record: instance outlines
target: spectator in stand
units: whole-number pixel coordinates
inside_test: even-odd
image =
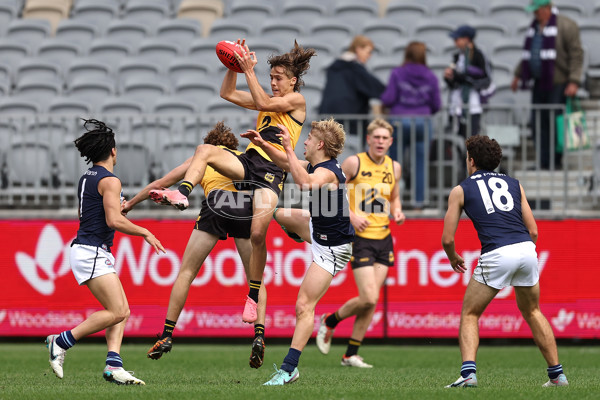
[[[466,139],[468,132],[471,136],[479,134],[482,105],[493,92],[494,88],[491,82],[491,68],[487,59],[480,49],[475,46],[474,39],[477,31],[469,25],[462,25],[448,35],[455,41],[458,52],[454,54],[452,63],[444,72],[444,79],[451,90],[450,97],[450,115],[458,119],[458,134]]]
[[[365,65],[370,58],[374,47],[373,42],[366,36],[359,35],[354,38],[347,50],[327,68],[325,85],[319,110],[320,114],[329,116],[334,115],[366,115],[370,113],[370,100],[379,98],[386,86],[366,69]],[[366,125],[370,119],[364,117],[364,121],[351,120],[347,123],[343,120],[347,134],[353,134],[366,133]]]
[[[583,53],[578,26],[573,20],[555,11],[550,0],[532,0],[530,4],[526,9],[534,12],[535,18],[527,32],[524,47],[523,58],[516,68],[511,86],[513,91],[517,90],[520,80],[522,89],[532,88],[532,105],[565,105],[567,97],[574,97],[579,87],[583,66]],[[551,141],[550,136],[555,130],[551,130],[552,122],[561,111],[546,109],[539,110],[539,117],[533,110],[531,120],[534,140],[540,140],[540,165],[542,169],[550,169]],[[561,168],[563,155],[554,151],[554,167]]]
[[[440,109],[441,101],[438,80],[432,71],[426,66],[426,47],[423,42],[410,42],[405,51],[404,61],[402,65],[394,69],[391,73],[389,82],[381,98],[383,105],[389,108],[389,113],[394,120],[396,116],[401,116],[403,149],[405,154],[409,154],[415,154],[415,162],[402,163],[409,168],[416,168],[415,194],[413,206],[419,209],[423,207],[426,181],[424,171],[426,167],[424,149],[431,142],[432,126],[430,116],[434,114]],[[398,160],[395,143],[390,149],[390,155],[393,159]],[[415,141],[411,143],[412,134],[413,130]],[[411,150],[411,145],[415,146],[414,153]]]

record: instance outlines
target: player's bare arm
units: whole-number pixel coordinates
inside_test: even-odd
[[[442,239],[442,245],[451,263],[452,268],[455,272],[464,273],[466,270],[463,258],[455,251],[455,235],[463,208],[464,198],[464,193],[461,186],[456,186],[450,193],[448,201],[448,209],[444,219],[444,225]]]
[[[190,157],[184,162],[170,171],[164,176],[150,183],[130,200],[126,201],[122,209],[122,213],[126,214],[130,211],[139,203],[148,199],[150,190],[158,190],[170,187],[170,186],[174,185],[183,179],[193,157]]]
[[[359,169],[360,163],[359,159],[357,155],[353,155],[345,159],[341,165],[343,171],[346,177],[346,183],[348,184],[357,174]],[[357,232],[363,232],[370,224],[367,218],[357,215],[352,209],[355,205],[351,205],[350,210],[350,221],[353,226]],[[351,186],[348,190],[354,190]]]
[[[123,233],[136,236],[143,236],[146,241],[154,248],[158,255],[161,250],[164,254],[165,249],[157,238],[147,229],[134,224],[121,214],[120,196],[121,190],[121,184],[117,177],[106,177],[99,182],[98,187],[98,191],[103,198],[103,205],[105,212],[107,225],[111,228]]]
[[[261,148],[269,157],[274,163],[285,171],[289,173],[289,166],[288,159],[285,153],[278,149],[269,142],[265,141],[260,135],[260,133],[254,130],[249,130],[246,132],[239,135],[248,139],[255,145]]]
[[[400,181],[402,172],[400,163],[393,161],[393,165],[395,178],[395,183],[391,193],[390,200],[390,208],[392,217],[395,222],[399,225],[403,224],[406,218],[402,210],[401,200],[400,195],[399,186],[398,182]]]
[[[256,110],[256,106],[253,99],[251,93],[245,91],[237,90],[236,87],[237,77],[237,73],[233,71],[228,69],[223,80],[222,85],[220,91],[220,97],[239,106],[249,109]]]
[[[523,220],[524,224],[528,231],[530,235],[533,242],[536,243],[538,238],[538,231],[536,222],[522,186],[520,184],[521,196],[521,208]]]

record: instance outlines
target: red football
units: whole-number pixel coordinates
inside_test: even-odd
[[[241,55],[243,53],[243,49],[235,42],[229,41],[221,41],[217,43],[216,49],[216,53],[220,61],[229,69],[235,72],[244,73],[234,55],[234,51]]]

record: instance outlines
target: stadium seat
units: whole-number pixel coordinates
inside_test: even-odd
[[[217,71],[222,65],[216,54],[216,42],[219,41],[212,38],[195,38],[190,44],[188,50],[188,57],[193,60],[206,66],[211,71]]]
[[[55,36],[60,39],[81,45],[84,44],[88,44],[99,35],[99,30],[96,26],[83,21],[67,19],[63,19],[58,25]]]
[[[32,19],[44,19],[50,22],[51,32],[55,32],[57,26],[62,19],[68,18],[71,5],[71,0],[26,0],[22,15],[23,18]]]
[[[254,0],[232,0],[229,8],[227,17],[246,21],[254,25],[261,25],[264,23],[273,19],[276,13],[275,7],[271,4],[267,2],[258,2]]]
[[[428,6],[419,1],[408,2],[405,0],[391,0],[387,5],[384,16],[387,19],[393,20],[404,27],[408,30],[411,31],[418,22],[429,15],[430,11]]]
[[[151,30],[147,25],[135,20],[129,19],[127,20],[114,20],[110,22],[106,28],[105,37],[119,43],[125,43],[134,47],[145,38],[151,36]]]
[[[507,36],[509,32],[506,26],[489,20],[480,19],[468,22],[472,27],[476,29],[476,35],[474,41],[487,57],[491,56],[493,45]]]
[[[312,21],[329,16],[328,7],[328,3],[320,1],[305,1],[299,2],[296,0],[288,0],[283,3],[282,10],[282,17],[286,20],[293,21],[302,25],[305,26],[311,23]]]
[[[420,41],[432,46],[433,48],[440,49],[450,42],[452,42],[451,38],[447,35],[457,27],[453,25],[443,22],[438,19],[431,19],[429,20],[423,20],[416,25],[414,29],[414,36]]]
[[[183,54],[182,48],[179,44],[170,42],[172,41],[156,38],[147,38],[140,43],[138,49],[138,57],[139,57],[160,62],[161,61],[165,62],[172,58],[177,57]]]
[[[148,184],[148,169],[151,161],[149,149],[144,143],[130,142],[120,138],[118,146],[118,162],[115,166],[114,172],[119,178],[125,190],[128,190],[128,193],[137,192],[137,189]]]
[[[0,36],[4,36],[7,28],[11,20],[15,19],[18,15],[18,11],[15,3],[9,1],[5,2],[0,2]]]
[[[317,57],[311,58],[310,63],[311,65],[321,57],[325,58],[329,58],[337,56],[341,53],[341,49],[332,45],[317,39],[310,36],[304,36],[297,41],[299,45],[305,48],[313,48],[316,52]]]
[[[216,39],[217,41],[226,40],[234,41],[238,38],[243,38],[253,36],[255,29],[250,24],[242,21],[230,19],[217,19],[211,24],[209,37]]]
[[[314,21],[309,28],[308,33],[313,40],[320,40],[335,47],[340,47],[346,44],[355,34],[355,28],[353,25],[343,22],[336,18],[325,18]]]
[[[114,65],[107,60],[100,60],[89,57],[83,57],[71,60],[66,69],[64,76],[66,82],[72,81],[76,79],[85,79],[106,78],[112,76]]]
[[[14,19],[9,24],[6,33],[6,38],[19,43],[24,43],[34,45],[40,42],[44,38],[51,36],[51,26],[49,21],[42,19]]]
[[[199,21],[195,19],[185,18],[178,18],[176,19],[163,20],[158,26],[156,36],[161,39],[167,40],[187,46],[187,44],[197,37],[200,37],[202,32],[202,27]]]
[[[382,56],[380,57],[372,57],[369,63],[369,67],[371,71],[382,83],[387,84],[389,81],[391,70],[401,65],[403,59],[400,59],[396,56]]]
[[[129,0],[124,4],[123,14],[124,18],[136,21],[154,29],[160,22],[171,17],[172,13],[168,1],[159,1],[137,0]]]
[[[209,80],[203,81],[199,81],[191,77],[183,77],[174,85],[174,95],[195,103],[202,107],[211,99],[218,96],[220,86],[220,82],[216,82]]]
[[[161,118],[157,117],[153,118],[142,118],[136,117],[132,122],[130,128],[129,127],[128,139],[148,145],[149,148],[158,150],[166,143],[170,141],[175,134],[174,128],[175,124],[167,118]]]
[[[66,140],[59,144],[57,154],[60,154],[60,157],[56,157],[60,182],[62,187],[68,188],[72,195],[76,194],[72,192],[74,187],[77,186],[80,178],[84,172],[91,166],[85,163],[85,159],[81,157],[79,152],[74,145],[72,140]],[[119,156],[119,163],[121,158]]]
[[[260,36],[264,37],[262,43],[272,43],[264,50],[268,51],[271,46],[279,44],[277,53],[283,50],[287,51],[294,46],[294,40],[297,40],[304,35],[304,27],[296,23],[285,21],[287,22],[277,21],[270,21],[262,24],[260,30]],[[261,41],[255,37],[252,42],[248,41],[249,44],[256,43],[257,47]],[[253,50],[254,46],[250,48]]]
[[[246,109],[223,99],[219,98],[214,98],[209,101],[206,110],[208,114],[212,114],[212,116],[221,119],[225,119],[229,117],[238,117],[247,115],[249,111]]]
[[[595,19],[591,19],[589,20],[585,20],[580,23],[579,26],[580,33],[582,45],[590,49],[595,49],[592,51],[596,51],[598,43],[600,43],[600,22]]]
[[[33,76],[27,76],[19,80],[16,84],[13,92],[13,96],[19,98],[24,99],[38,103],[42,108],[53,98],[61,94],[62,93],[63,81],[57,78],[53,79],[44,78],[40,78]]]
[[[523,45],[522,41],[516,41],[513,39],[507,39],[505,40],[499,41],[494,45],[492,54],[491,61],[498,60],[503,62],[516,68],[517,63],[522,59],[523,51]]]
[[[89,118],[93,112],[93,108],[91,104],[82,99],[74,99],[67,97],[55,97],[50,102],[47,109],[48,114],[54,115],[73,116],[80,118]]]
[[[170,60],[170,61],[167,67],[167,75],[171,80],[173,86],[182,79],[186,77],[200,81],[207,79],[210,71],[208,66],[204,63],[188,57],[178,57]]]
[[[13,69],[11,65],[9,64],[4,63],[0,60],[0,80],[9,82],[10,84],[12,77],[13,73]]]
[[[156,97],[157,97],[169,94],[170,86],[168,79],[159,75],[154,77],[134,76],[136,75],[128,77],[129,78],[123,82],[123,90],[121,96],[126,99],[132,99],[144,103],[145,109],[149,109],[150,105],[154,103]]]
[[[22,129],[21,128],[22,124],[18,123],[12,119],[2,118],[0,121],[0,162],[5,161],[6,152],[10,147],[11,142],[16,140],[20,138],[21,133]]]
[[[95,25],[102,32],[111,21],[118,18],[120,5],[118,0],[76,0],[72,10],[72,17],[74,20],[83,21]]]
[[[207,37],[209,34],[213,21],[223,16],[224,6],[222,1],[216,0],[183,0],[180,4],[178,10],[177,18],[189,18],[199,20],[202,26],[203,32],[202,36]]]
[[[588,12],[585,7],[577,2],[572,1],[568,0],[553,0],[552,5],[558,8],[559,13],[567,16],[577,21],[587,16]]]
[[[519,26],[531,21],[534,18],[526,11],[522,1],[516,0],[495,0],[489,5],[488,12],[488,18],[498,23],[508,26]]]
[[[468,20],[472,20],[480,16],[481,16],[481,8],[469,2],[465,2],[461,0],[440,0],[439,4],[433,11],[432,15],[441,21],[448,22],[452,24],[461,25]]]
[[[25,115],[29,116],[32,115],[39,114],[43,108],[37,103],[26,99],[20,98],[6,97],[4,98],[0,98],[0,115],[10,117],[17,117]]]
[[[133,54],[133,50],[132,46],[124,43],[119,43],[107,38],[98,38],[91,42],[87,56],[101,60],[109,60],[113,63],[116,64],[123,58]]]
[[[365,20],[379,17],[379,5],[373,0],[336,0],[333,5],[333,14],[337,19],[354,24],[359,24]]]
[[[31,53],[31,48],[29,44],[23,43],[18,43],[10,39],[4,38],[0,38],[0,54],[2,54],[2,62],[12,68],[16,67],[20,61]]]
[[[27,141],[45,143],[49,144],[50,148],[55,151],[58,150],[58,144],[62,142],[69,137],[70,129],[68,123],[61,121],[61,119],[53,116],[55,118],[47,119],[36,119],[26,124],[21,136]]]
[[[24,79],[31,78],[41,81],[45,79],[53,81],[57,81],[62,79],[62,67],[57,63],[49,60],[36,58],[23,58],[15,70],[15,82],[19,82]]]
[[[390,18],[383,19],[377,18],[379,19],[372,19],[366,20],[362,26],[362,34],[366,36],[372,40],[376,47],[380,46],[386,50],[381,53],[388,53],[390,47],[403,37],[406,33],[405,29],[399,24]]]
[[[306,110],[308,114],[314,117],[318,115],[318,111],[321,101],[324,84],[323,78],[319,79],[305,80],[305,84],[300,89],[300,93],[304,96],[306,103]]]
[[[83,53],[82,46],[60,38],[46,38],[41,41],[37,50],[38,57],[50,60],[59,63],[63,69],[69,65],[71,61]]]
[[[21,140],[12,142],[8,153],[9,179],[13,186],[18,186],[19,188],[30,187],[47,187],[50,182],[50,173],[52,165],[52,155],[50,147],[47,143],[32,141]]]
[[[493,80],[506,81],[512,79],[513,71],[515,66],[507,63],[499,62],[492,61]]]
[[[175,141],[175,140],[168,143],[165,143],[160,150],[162,167],[163,173],[170,171],[181,164],[183,162],[194,155],[196,148],[201,143],[193,141]]]
[[[198,112],[198,108],[196,103],[182,99],[178,97],[172,96],[161,96],[163,97],[158,97],[155,101],[151,111],[156,114],[168,115],[192,115]]]
[[[164,73],[161,64],[138,57],[127,57],[122,59],[121,60],[116,69],[116,76],[119,81],[118,83],[120,88],[123,88],[125,83],[126,83],[131,79],[139,78],[148,80],[157,79]]]
[[[97,109],[100,116],[114,131],[121,133],[120,137],[126,139],[130,133],[130,127],[134,118],[146,112],[145,103],[130,99],[126,99],[122,97],[111,96],[102,98],[100,103]],[[120,144],[121,139],[119,139]]]
[[[79,78],[73,81],[67,82],[67,93],[70,98],[82,99],[91,103],[95,107],[106,97],[116,93],[116,84],[112,78],[108,77],[104,78],[96,78],[92,79],[86,78]]]

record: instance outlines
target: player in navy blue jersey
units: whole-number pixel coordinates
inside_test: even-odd
[[[444,221],[442,244],[454,271],[465,274],[466,270],[463,258],[456,252],[454,238],[463,209],[472,221],[480,239],[482,249],[480,258],[467,287],[463,301],[459,334],[459,342],[462,358],[461,377],[447,387],[477,387],[476,356],[479,343],[478,321],[487,306],[501,289],[508,286],[514,287],[517,304],[523,317],[530,327],[535,341],[548,365],[547,372],[550,380],[542,386],[567,386],[568,382],[559,361],[557,348],[552,328],[540,310],[539,305],[540,288],[537,254],[535,245],[538,235],[537,226],[523,189],[518,180],[501,173],[494,172],[502,159],[502,151],[497,141],[478,134],[466,140],[468,177],[451,191],[448,201],[448,208]]]
[[[130,313],[127,299],[115,270],[115,259],[111,252],[115,230],[130,235],[141,236],[153,247],[157,254],[165,251],[159,240],[148,230],[132,223],[121,213],[123,199],[120,180],[112,173],[117,160],[117,153],[113,131],[102,122],[95,120],[86,120],[84,126],[87,132],[73,142],[83,158],[94,164],[81,176],[78,186],[78,213],[80,225],[76,237],[71,245],[70,262],[74,276],[80,285],[86,285],[102,306],[102,310],[95,312],[74,328],[55,335],[49,335],[46,340],[49,351],[49,361],[53,371],[58,378],[63,378],[63,364],[66,351],[82,338],[105,329],[108,352],[103,376],[107,381],[119,384],[131,384],[144,385],[145,383],[124,369],[120,351],[125,326]]]
[[[278,210],[278,212],[293,211],[297,214],[296,223],[298,229],[297,233],[304,239],[310,242],[313,260],[307,271],[299,290],[296,305],[296,324],[290,349],[281,366],[264,385],[282,385],[294,382],[299,376],[298,368],[299,358],[311,335],[314,328],[314,315],[316,304],[326,292],[333,278],[350,260],[354,235],[354,229],[350,223],[349,204],[345,186],[346,178],[336,158],[342,152],[345,140],[345,133],[342,125],[330,119],[312,123],[312,128],[307,139],[304,143],[306,161],[299,161],[294,152],[289,132],[284,125],[277,126],[283,131],[278,136],[282,138],[283,153],[261,138],[257,131],[249,131],[243,135],[264,150],[274,162],[284,170],[292,174],[294,181],[301,189],[310,191],[310,218],[300,210]]]

